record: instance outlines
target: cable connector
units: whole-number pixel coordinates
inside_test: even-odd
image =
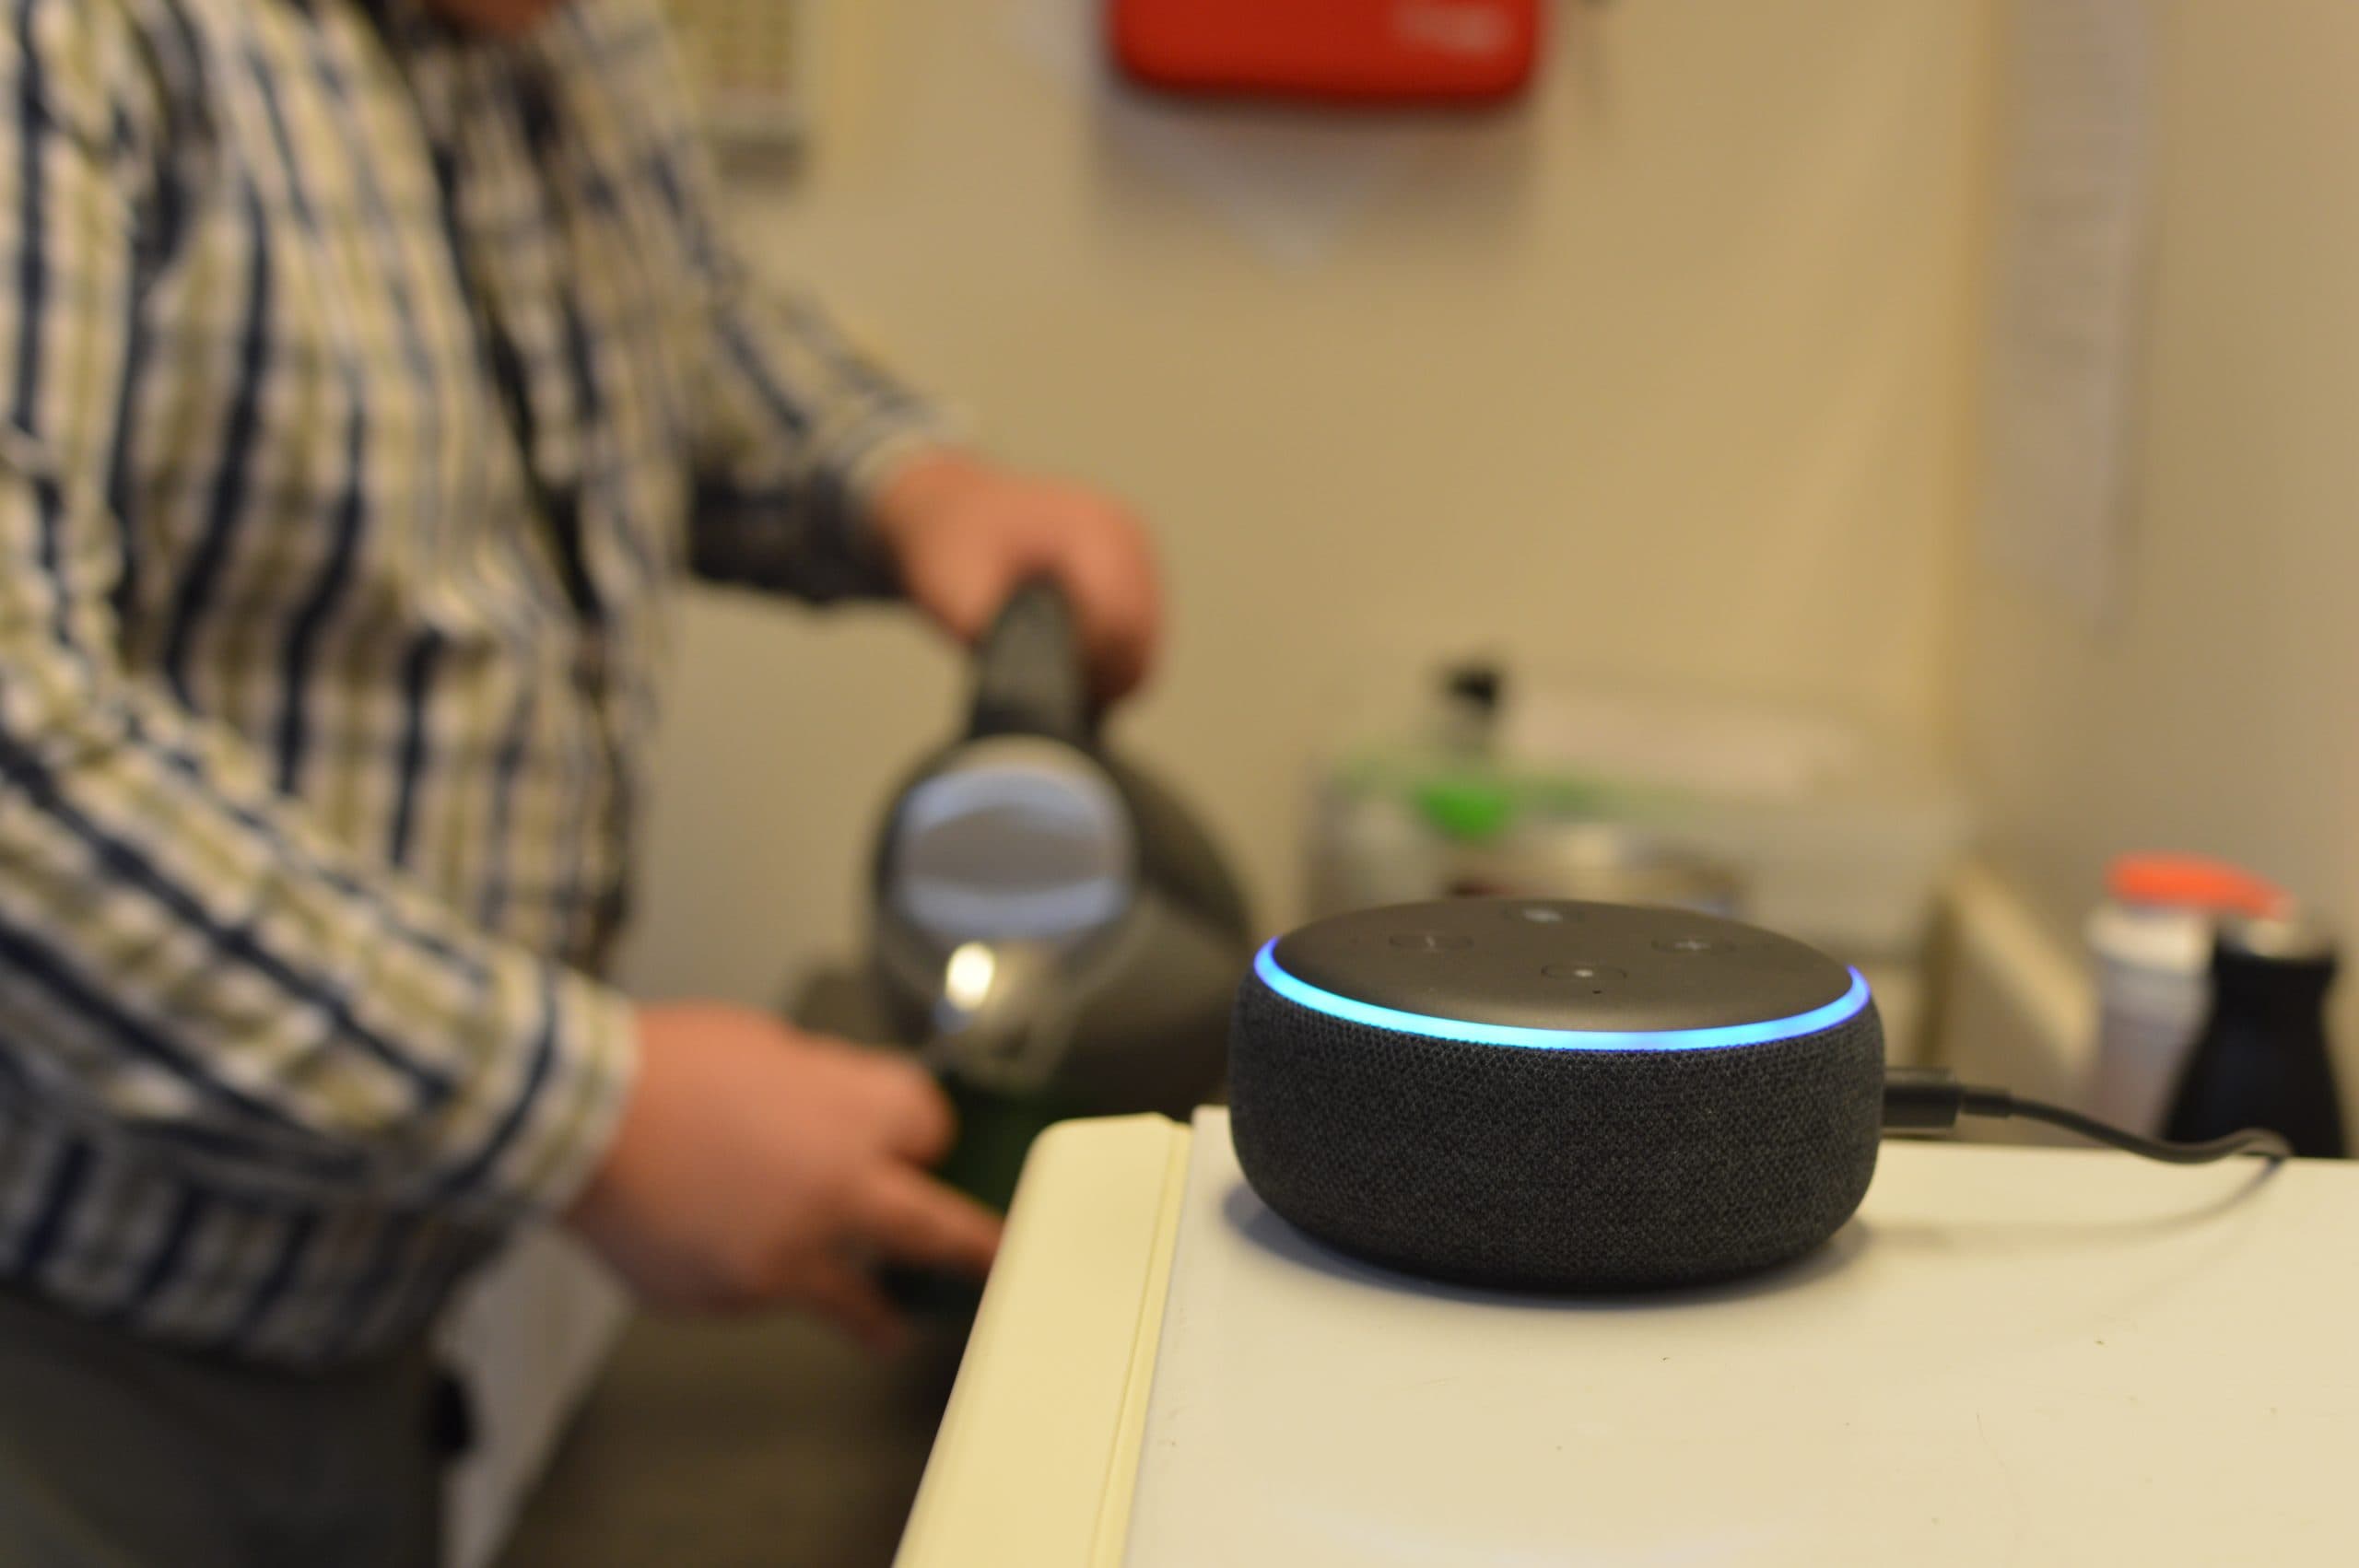
[[[2252,1128],[2201,1143],[2182,1143],[2147,1138],[2065,1107],[2016,1095],[2002,1088],[1965,1084],[1944,1069],[1893,1068],[1885,1072],[1882,1123],[1886,1133],[1937,1135],[1954,1131],[1962,1117],[2033,1119],[2143,1157],[2174,1164],[2202,1164],[2246,1153],[2276,1161],[2291,1158],[2291,1149],[2277,1132]]]
[[[1945,1132],[1954,1130],[1963,1116],[2005,1117],[2012,1114],[2012,1095],[2003,1091],[1973,1088],[1961,1082],[1947,1070],[1930,1068],[1887,1068],[1884,1079],[1883,1126],[1887,1132]]]

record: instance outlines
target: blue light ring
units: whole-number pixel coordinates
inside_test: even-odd
[[[1868,983],[1856,968],[1848,969],[1851,982],[1844,996],[1819,1008],[1788,1017],[1744,1024],[1653,1031],[1596,1031],[1551,1029],[1478,1023],[1406,1012],[1344,997],[1301,980],[1281,967],[1274,957],[1275,939],[1258,951],[1254,972],[1271,990],[1299,1005],[1353,1024],[1458,1042],[1528,1048],[1614,1051],[1702,1050],[1772,1043],[1833,1029],[1859,1014],[1872,1000]]]

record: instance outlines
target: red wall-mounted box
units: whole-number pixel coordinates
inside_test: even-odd
[[[1109,38],[1116,61],[1132,80],[1171,92],[1266,97],[1373,105],[1478,103],[1507,99],[1520,91],[1532,74],[1540,44],[1542,0],[1109,0]]]

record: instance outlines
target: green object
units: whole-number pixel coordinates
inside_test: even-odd
[[[942,1179],[998,1211],[1004,1212],[1011,1203],[1022,1166],[1036,1136],[1067,1114],[1050,1098],[1008,1096],[978,1090],[952,1077],[943,1082],[958,1117],[958,1135],[938,1173]]]
[[[1567,820],[1637,817],[1660,798],[1660,792],[1638,791],[1591,777],[1533,769],[1429,751],[1367,752],[1345,763],[1337,775],[1344,788],[1356,794],[1389,796],[1401,802],[1438,836],[1461,843],[1486,843],[1498,839],[1529,815]]]
[[[1412,799],[1428,824],[1446,837],[1466,842],[1486,842],[1499,837],[1512,825],[1520,811],[1514,786],[1507,780],[1461,778],[1431,780],[1414,787]]]
[[[998,1212],[1007,1211],[1031,1143],[1046,1128],[1068,1115],[1050,1099],[993,1094],[965,1084],[954,1076],[945,1076],[941,1082],[956,1111],[959,1129],[952,1149],[935,1173],[940,1179]],[[929,1271],[894,1268],[885,1271],[884,1281],[888,1295],[905,1310],[945,1320],[972,1316],[980,1301],[980,1288],[974,1282]]]

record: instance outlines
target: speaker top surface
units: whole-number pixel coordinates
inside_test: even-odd
[[[1686,911],[1540,899],[1473,898],[1354,911],[1302,928],[1262,949],[1255,968],[1264,984],[1294,1002],[1353,1022],[1478,1042],[1563,1048],[1625,1049],[1721,1047],[1788,1038],[1834,1027],[1866,1006],[1867,988],[1856,974],[1802,943],[1746,925]]]

